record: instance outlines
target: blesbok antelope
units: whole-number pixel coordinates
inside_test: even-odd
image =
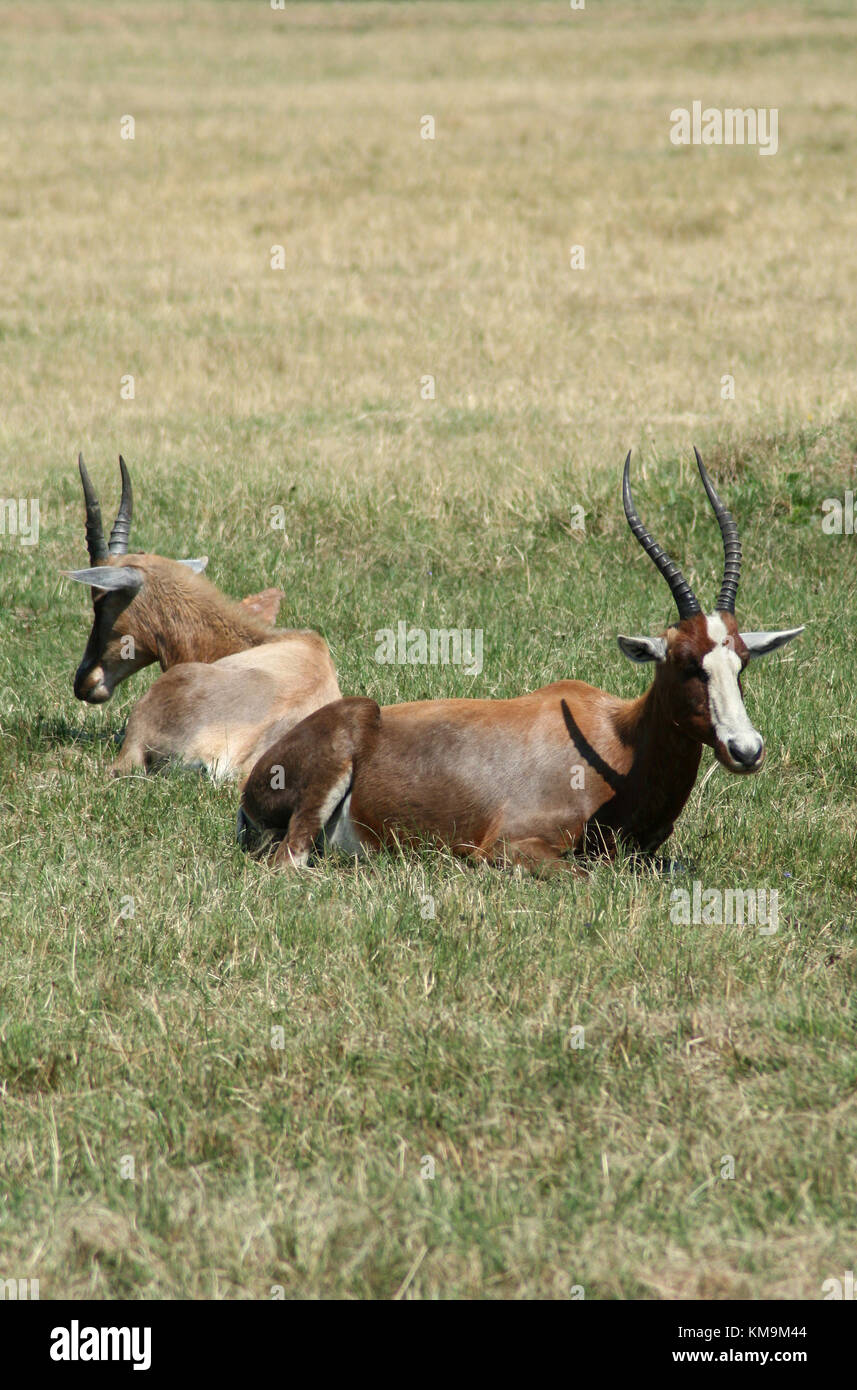
[[[245,783],[239,814],[239,839],[247,843],[250,830],[274,832],[274,863],[301,867],[321,841],[361,856],[385,844],[410,844],[426,840],[490,862],[573,867],[587,849],[614,852],[618,839],[634,850],[651,853],[669,836],[696,780],[703,744],[711,746],[720,762],[732,773],[754,773],[762,765],[764,744],[744,708],[739,676],[748,662],[785,644],[804,630],[740,633],[733,613],[742,560],[737,526],[721,502],[696,451],[700,475],[721,530],[725,555],[724,577],[714,611],[707,617],[682,573],[649,534],[636,512],[629,485],[630,452],[623,468],[623,504],[630,529],[667,582],[678,608],[678,620],[659,636],[619,636],[619,647],[632,662],[654,662],[654,681],[639,699],[622,699],[578,681],[564,680],[516,699],[427,701],[383,707],[366,698],[343,699],[315,712],[266,751]]]
[[[93,588],[94,623],[74,681],[75,696],[93,705],[108,702],[118,684],[137,671],[158,661],[164,672],[132,710],[121,751],[111,770],[118,774],[172,759],[206,767],[216,778],[248,772],[270,741],[341,693],[326,642],[313,631],[277,629],[271,625],[279,607],[280,591],[270,589],[239,602],[230,601],[202,576],[208,557],[177,561],[157,555],[127,552],[134,504],[130,476],[121,456],[122,497],[109,540],[105,539],[98,501],[81,455],[79,465],[86,506],[86,540],[92,568],[67,572],[69,577]]]

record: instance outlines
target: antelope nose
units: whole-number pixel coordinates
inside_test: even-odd
[[[109,699],[110,693],[105,683],[103,670],[100,666],[90,667],[80,666],[77,671],[74,680],[74,692],[77,699],[91,703],[102,703]]]
[[[762,756],[764,745],[762,738],[757,735],[753,740],[741,741],[737,739],[729,739],[727,743],[728,752],[735,763],[746,768],[752,768],[758,764]]]

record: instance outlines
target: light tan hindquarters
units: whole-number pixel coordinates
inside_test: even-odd
[[[159,678],[132,711],[121,751],[111,770],[117,776],[134,769],[147,769],[170,759],[204,767],[217,779],[246,775],[267,746],[316,709],[340,696],[335,673],[325,642],[315,634],[294,633],[282,640],[229,656],[211,664],[185,663],[171,668]]]

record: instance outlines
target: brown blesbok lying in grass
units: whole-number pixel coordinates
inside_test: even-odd
[[[217,778],[248,772],[268,744],[310,713],[341,694],[326,642],[315,632],[273,628],[281,591],[270,588],[239,603],[229,600],[201,575],[208,558],[177,561],[153,554],[127,553],[133,502],[129,472],[121,457],[122,500],[109,540],[105,540],[98,502],[81,456],[79,464],[86,502],[86,538],[92,568],[68,572],[70,577],[93,588],[94,621],[86,649],[73,681],[76,696],[91,704],[109,701],[116,686],[136,671],[158,661],[164,672],[132,710],[121,751],[112,768],[116,775],[171,759],[205,767]]]
[[[699,472],[721,529],[725,554],[724,578],[714,611],[707,617],[680,571],[647,532],[634,508],[629,483],[630,452],[623,468],[623,505],[631,530],[666,580],[678,606],[678,621],[661,636],[618,637],[620,648],[631,661],[655,663],[654,681],[646,694],[629,701],[577,681],[564,680],[514,700],[431,700],[382,708],[367,698],[343,699],[318,710],[265,751],[243,787],[238,838],[247,844],[250,828],[280,837],[273,861],[284,866],[303,866],[321,841],[361,856],[384,845],[432,842],[493,863],[574,867],[576,858],[591,849],[615,853],[617,840],[644,854],[653,852],[670,834],[696,780],[703,744],[712,746],[719,761],[732,773],[752,773],[763,764],[764,741],[748,720],[739,679],[748,662],[787,643],[804,629],[741,634],[733,613],[742,559],[737,526],[716,494],[697,451]]]

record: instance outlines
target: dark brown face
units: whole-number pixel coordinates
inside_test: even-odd
[[[700,614],[683,620],[667,633],[667,654],[661,678],[670,681],[679,726],[691,737],[713,748],[719,761],[731,772],[743,774],[759,771],[764,758],[764,741],[749,719],[743,701],[741,675],[750,658],[750,654],[740,635],[733,615],[720,612],[707,616]]]
[[[83,657],[74,677],[74,692],[77,698],[91,704],[105,703],[110,699],[116,686],[136,671],[157,660],[157,653],[150,651],[139,638],[134,610],[140,591],[132,589],[109,590],[92,588],[94,620]]]

